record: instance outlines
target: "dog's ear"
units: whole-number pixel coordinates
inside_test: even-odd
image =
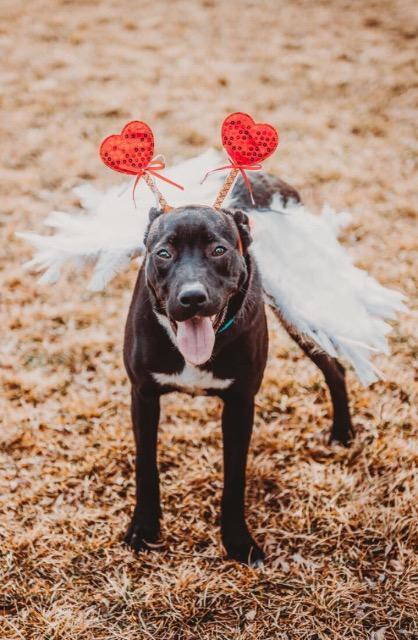
[[[158,217],[164,213],[164,211],[155,207],[152,207],[149,212],[149,224],[153,224],[151,223]]]
[[[156,207],[152,207],[149,212],[149,221],[144,237],[144,242],[145,246],[146,246],[148,239],[150,229],[152,224],[156,218],[157,218],[164,213],[162,209],[157,209]]]
[[[246,254],[249,247],[252,242],[250,227],[250,222],[248,217],[242,210],[236,209],[238,210],[224,210],[227,214],[231,216],[235,223],[237,227],[240,237],[244,254]]]

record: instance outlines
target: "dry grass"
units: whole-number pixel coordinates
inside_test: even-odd
[[[416,115],[416,16],[412,0],[249,1],[39,0],[2,0],[0,33],[1,81],[1,269],[2,312],[1,357],[3,382],[1,443],[1,575],[0,638],[53,640],[192,639],[292,640],[333,638],[384,640],[414,637],[417,595],[414,591],[414,470],[417,426],[416,317],[401,317],[391,338],[393,357],[379,359],[388,380],[365,390],[350,376],[351,397],[358,437],[351,450],[331,449],[324,443],[329,424],[330,405],[317,371],[282,334],[272,330],[270,362],[259,400],[249,471],[249,522],[269,553],[265,571],[259,572],[222,560],[217,522],[222,476],[218,402],[175,395],[165,399],[160,451],[166,551],[135,557],[119,544],[133,504],[133,442],[130,430],[128,386],[121,362],[122,329],[135,274],[134,266],[102,295],[85,294],[81,276],[54,288],[42,289],[19,266],[30,252],[13,237],[15,229],[40,228],[40,221],[53,207],[68,208],[76,204],[69,188],[87,178],[102,184],[118,179],[98,163],[97,142],[131,118],[142,117],[154,125],[162,150],[170,160],[198,152],[217,140],[219,123],[229,110],[243,109],[280,127],[282,148],[268,166],[299,188],[311,206],[325,201],[354,211],[355,222],[344,238],[357,260],[384,283],[404,290],[413,301],[416,291],[415,143],[413,126]]]

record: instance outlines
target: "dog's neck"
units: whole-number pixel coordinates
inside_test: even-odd
[[[229,300],[225,308],[225,312],[222,320],[217,328],[217,333],[222,333],[228,329],[236,320],[239,315],[241,309],[244,307],[253,274],[252,269],[252,262],[249,254],[247,253],[244,257],[246,264],[247,270],[245,278],[238,290]]]

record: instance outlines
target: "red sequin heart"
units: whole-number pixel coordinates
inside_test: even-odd
[[[256,124],[248,114],[238,112],[230,115],[225,119],[222,125],[222,139],[223,145],[231,159],[238,165],[250,165],[260,163],[272,154],[276,149],[278,145],[279,139],[277,131],[270,124]]]
[[[112,135],[106,138],[101,144],[99,153],[102,160],[107,166],[116,171],[132,175],[141,174],[143,170],[147,167],[152,159],[154,151],[154,137],[152,131],[146,123],[139,121],[132,121],[125,126],[119,135]]]

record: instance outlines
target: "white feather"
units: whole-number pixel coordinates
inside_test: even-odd
[[[386,335],[392,328],[383,320],[394,318],[396,312],[405,310],[404,297],[401,293],[382,287],[364,271],[355,267],[346,251],[338,241],[335,233],[349,221],[346,213],[337,214],[328,208],[324,210],[321,216],[315,216],[302,205],[291,204],[285,207],[279,197],[275,197],[271,209],[267,211],[254,210],[249,213],[254,222],[252,251],[261,270],[264,288],[269,300],[278,308],[287,322],[312,340],[331,356],[341,355],[353,365],[363,384],[369,384],[378,378],[379,374],[370,361],[371,352],[388,353]]]
[[[337,213],[326,205],[320,216],[314,215],[303,206],[290,201],[286,207],[279,196],[275,196],[269,210],[255,210],[248,212],[254,222],[252,251],[259,265],[268,302],[277,308],[287,322],[333,357],[341,356],[351,363],[363,384],[368,384],[383,376],[370,361],[372,353],[389,353],[386,337],[391,328],[384,320],[394,319],[396,312],[405,310],[404,295],[380,285],[364,271],[355,267],[346,251],[337,240],[338,233],[350,222],[351,216],[347,212]],[[54,230],[54,234],[47,236],[30,233],[18,233],[36,248],[35,257],[25,266],[44,273],[39,281],[45,284],[56,282],[60,276],[62,266],[69,262],[76,270],[88,262],[94,265],[89,287],[93,291],[102,290],[116,274],[127,266],[132,258],[143,253],[143,237],[148,221],[148,211],[154,204],[154,197],[142,180],[136,191],[136,209],[132,199],[132,182],[101,192],[88,184],[78,187],[76,191],[84,211],[76,214],[53,212],[44,223]],[[213,204],[225,173],[214,173],[201,185],[204,174],[224,160],[214,149],[165,171],[165,175],[185,186],[184,193],[162,182],[158,185],[172,206],[191,204]]]

